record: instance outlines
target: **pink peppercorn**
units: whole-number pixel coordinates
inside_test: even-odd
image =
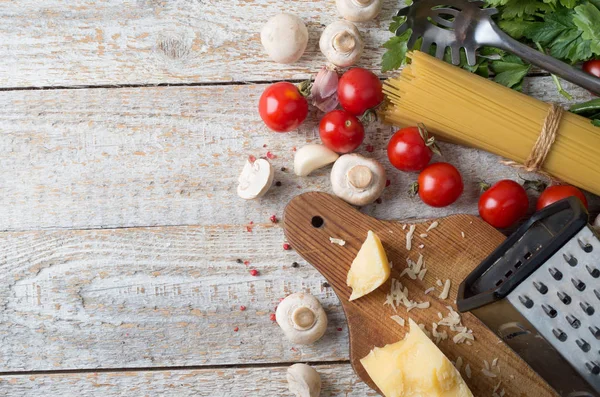
[[[254,269],[251,269],[249,273],[250,273],[251,276],[258,276],[259,274],[258,270]]]
[[[245,311],[247,309],[246,306],[242,305],[240,307],[240,311]]]
[[[234,332],[238,332],[239,331],[239,327],[235,326],[237,327],[234,327],[233,331],[234,329]]]
[[[277,157],[269,151],[268,151],[266,155],[268,159],[273,159]]]
[[[338,332],[342,331],[342,329],[343,328],[339,327],[337,329]]]
[[[269,218],[272,223],[278,223],[279,220],[278,219],[276,216],[277,215],[273,215]]]
[[[386,179],[386,183],[385,186],[387,187],[391,185],[391,181],[388,179],[387,181]]]
[[[370,153],[374,151],[374,147],[371,145],[366,145],[366,151]]]
[[[271,313],[270,316],[270,320],[272,321],[276,321],[276,315],[275,313]]]
[[[288,243],[284,243],[283,245],[283,249],[286,250],[290,250],[291,248],[291,247]]]

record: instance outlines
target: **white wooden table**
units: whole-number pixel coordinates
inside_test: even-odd
[[[316,72],[325,61],[318,49],[318,38],[324,26],[337,18],[333,0],[258,1],[224,0],[17,0],[0,2],[0,240],[0,396],[288,396],[285,370],[291,362],[311,362],[323,376],[323,396],[369,396],[375,394],[357,379],[348,363],[347,334],[344,317],[333,291],[322,284],[324,279],[292,251],[284,251],[282,227],[268,221],[272,214],[280,216],[291,196],[314,190],[330,191],[327,168],[306,179],[290,173],[294,148],[318,139],[315,110],[296,133],[273,134],[262,123],[256,110],[259,95],[270,81],[285,79],[299,81]],[[499,165],[497,156],[443,143],[446,160],[456,164],[466,179],[466,192],[456,204],[443,210],[430,208],[408,196],[407,189],[416,176],[393,171],[386,160],[385,147],[393,128],[376,124],[368,127],[366,142],[375,148],[370,155],[385,163],[392,181],[379,203],[362,208],[368,214],[382,218],[425,218],[457,213],[476,213],[477,179],[519,178],[516,170]],[[297,291],[308,291],[322,300],[331,322],[324,338],[313,346],[290,345],[269,317],[280,298]],[[268,17],[284,10],[304,18],[311,34],[308,49],[299,63],[287,67],[270,62],[263,53],[257,32]],[[245,202],[236,196],[237,178],[247,154],[264,155],[271,151],[279,182],[261,201]],[[359,26],[368,45],[359,65],[377,71],[389,22],[398,2],[386,1],[379,21]],[[548,75],[539,74],[526,80],[525,92],[544,100],[561,102]],[[584,90],[565,84],[578,101],[590,98]],[[238,258],[261,272],[253,278]],[[591,197],[593,210],[597,212],[599,201]]]

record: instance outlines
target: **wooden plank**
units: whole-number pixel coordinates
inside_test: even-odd
[[[293,148],[318,140],[318,120],[321,114],[313,109],[299,131],[286,134],[273,133],[264,126],[255,109],[264,85],[132,88],[0,92],[0,208],[0,230],[22,230],[52,228],[97,228],[172,225],[243,224],[251,221],[264,223],[273,214],[281,215],[284,206],[292,197],[301,192],[318,190],[330,192],[328,167],[302,179],[292,173]],[[465,192],[455,205],[442,209],[435,209],[408,195],[409,186],[416,178],[415,174],[398,172],[387,162],[386,147],[393,128],[376,123],[366,127],[366,138],[360,152],[380,160],[386,168],[391,183],[382,196],[383,203],[364,206],[363,211],[371,216],[384,219],[431,218],[456,213],[477,214],[478,180],[494,181],[503,178],[518,179],[519,171],[499,164],[499,158],[485,152],[443,144],[444,159],[458,166],[465,178]],[[247,155],[265,156],[269,150],[275,156],[276,180],[282,182],[281,188],[274,186],[262,200],[246,202],[236,196],[237,179]],[[549,101],[561,101],[548,76],[529,79],[525,87],[539,98]],[[567,88],[580,99],[590,95],[583,90],[567,84]],[[591,199],[593,211],[598,210],[598,200]]]
[[[245,396],[291,396],[286,379],[286,367],[272,367],[268,368],[211,369],[193,370],[169,370],[159,371],[84,373],[66,374],[6,376],[0,376],[0,394],[15,397],[80,396],[92,397],[143,396],[166,396],[189,397],[207,396],[214,397]],[[355,397],[378,396],[375,392],[359,380],[353,372],[349,364],[315,365],[322,379],[322,396],[337,397]]]
[[[0,87],[8,87],[96,85],[267,81],[275,79],[304,79],[319,70],[326,62],[318,47],[319,37],[326,25],[339,19],[334,2],[306,0],[287,2],[272,0],[246,1],[209,1],[107,0],[94,2],[76,0],[66,3],[58,0],[39,1],[29,0],[3,1],[0,10],[0,56],[4,63],[0,71]],[[296,14],[304,20],[309,31],[309,43],[302,59],[293,65],[281,65],[269,60],[261,45],[259,33],[266,20],[281,12]],[[359,65],[379,72],[383,49],[379,47],[392,35],[387,29],[399,6],[397,1],[385,0],[379,20],[359,25],[366,45],[363,57]]]
[[[282,250],[283,233],[279,225],[268,224],[254,225],[251,233],[239,227],[219,226],[135,228],[109,230],[69,230],[1,233],[2,253],[0,257],[0,372],[44,370],[218,365],[307,361],[335,361],[348,359],[348,341],[344,315],[332,289],[322,285],[325,280],[293,252]],[[326,335],[316,345],[296,346],[288,342],[277,325],[270,318],[281,298],[298,291],[308,291],[320,299],[328,315],[329,323]],[[249,269],[256,269],[261,273],[256,277],[250,276]],[[237,263],[237,259],[250,261],[248,265]],[[301,264],[298,268],[290,267],[295,260]]]

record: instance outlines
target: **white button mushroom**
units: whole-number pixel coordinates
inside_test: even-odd
[[[301,58],[306,48],[308,41],[308,31],[302,20],[296,16],[288,14],[280,14],[270,18],[261,31],[261,42],[267,53],[272,60],[279,63],[288,64],[294,63]]]
[[[319,45],[321,51],[331,63],[339,67],[347,67],[353,65],[361,57],[364,45],[361,35],[357,28],[353,23],[346,21],[336,21],[326,27],[320,38]]]
[[[600,230],[600,215],[598,215],[595,219],[592,225],[595,228],[599,230]]]
[[[334,162],[338,159],[339,155],[328,148],[319,144],[308,144],[297,150],[294,159],[294,173],[299,176],[304,176],[308,175],[313,171]]]
[[[374,19],[379,13],[382,7],[382,0],[336,0],[336,4],[338,11],[343,18],[355,22],[365,22]]]
[[[310,344],[316,341],[322,337],[326,330],[327,324],[327,318],[325,312],[317,298],[307,293],[295,293],[286,297],[278,306],[276,312],[276,321],[283,331],[288,340],[296,344]]]
[[[308,365],[304,364],[294,364],[287,369],[287,378],[289,390],[297,397],[318,397],[321,390],[321,380],[317,371]]]
[[[385,170],[382,165],[373,159],[366,158],[358,154],[353,153],[341,156],[334,164],[331,173],[331,180],[333,192],[342,199],[352,204],[360,206],[368,204],[376,200],[384,190],[386,182],[386,175]]]
[[[258,198],[264,195],[272,185],[274,174],[273,166],[266,159],[254,159],[254,157],[250,156],[243,168],[242,172],[238,179],[239,184],[237,190],[238,195],[242,198],[248,200]]]

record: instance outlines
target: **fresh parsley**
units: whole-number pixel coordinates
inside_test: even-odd
[[[600,0],[484,0],[487,6],[497,8],[498,12],[493,18],[500,28],[514,38],[539,49],[564,62],[574,64],[600,57]],[[517,57],[499,50],[484,47],[479,50],[476,66],[469,66],[461,53],[460,67],[483,76],[487,77],[490,71],[494,73],[494,81],[517,90],[521,90],[524,78],[532,67]],[[383,72],[400,68],[406,61],[406,54],[409,50],[420,48],[420,39],[413,48],[408,48],[407,43],[412,32],[408,30],[399,36],[394,36],[382,46],[387,50],[383,56],[382,65]],[[393,34],[406,22],[405,17],[394,17],[390,30]],[[552,76],[560,93],[567,98],[571,98],[569,94],[562,90],[558,78]],[[600,125],[600,115],[592,120],[595,125]],[[451,62],[448,48],[443,59]],[[434,50],[430,48],[430,53],[434,55]]]

